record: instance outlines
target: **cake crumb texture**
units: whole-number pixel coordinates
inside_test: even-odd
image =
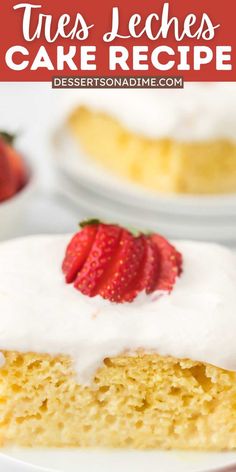
[[[133,133],[124,127],[115,119],[103,113],[92,111],[85,107],[78,107],[69,118],[69,127],[84,152],[101,166],[113,173],[135,183],[155,191],[166,193],[184,193],[201,194],[228,193],[236,191],[236,144],[226,139],[218,139],[209,141],[189,142],[178,141],[171,139],[151,139],[141,135]]]
[[[165,358],[155,354],[117,357],[113,359],[108,358],[104,360],[104,366],[98,370],[91,386],[82,386],[77,383],[71,359],[63,356],[55,357],[28,353],[3,352],[6,360],[5,364],[0,370],[0,444],[4,446],[8,445],[39,446],[119,447],[206,450],[233,450],[236,446],[236,373],[223,370],[209,365],[188,360],[179,360],[169,357]]]

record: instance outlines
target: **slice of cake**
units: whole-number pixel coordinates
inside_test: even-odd
[[[214,244],[178,241],[174,246],[161,236],[154,234],[134,234],[116,225],[106,225],[95,220],[85,223],[75,236],[35,236],[1,243],[0,248],[0,437],[1,445],[47,446],[116,447],[211,450],[231,450],[236,448],[236,347],[235,338],[236,316],[236,258],[234,252]]]
[[[236,192],[236,85],[228,83],[186,83],[184,90],[85,90],[76,95],[78,106],[69,117],[68,126],[76,140],[87,156],[114,174],[152,190],[167,193],[186,193],[201,194]]]

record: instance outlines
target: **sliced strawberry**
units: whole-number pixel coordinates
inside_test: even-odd
[[[86,261],[80,271],[79,271],[74,283],[75,288],[76,288],[86,295],[91,296],[95,296],[98,292],[98,286],[107,270],[116,250],[117,250],[121,234],[121,227],[114,225],[99,224],[96,236]]]
[[[150,237],[153,242],[157,247],[160,255],[160,264],[158,277],[155,286],[155,290],[164,290],[171,291],[175,283],[177,275],[180,275],[182,268],[182,257],[180,253],[163,237],[157,234],[150,235]]]
[[[181,253],[176,250],[175,256],[176,254],[176,260],[178,272],[178,277],[181,274],[182,270],[182,257]]]
[[[159,235],[155,234],[147,236],[143,234],[134,235],[129,231],[116,225],[101,224],[97,219],[83,224],[81,231],[74,236],[67,248],[62,267],[67,283],[74,282],[74,287],[86,295],[92,297],[99,294],[104,298],[117,303],[130,302],[141,292],[151,293],[156,290],[162,290],[171,291],[178,275],[180,275],[182,268],[182,256],[166,239]]]
[[[144,237],[144,243],[145,251],[141,266],[139,271],[138,276],[131,287],[129,287],[129,290],[124,297],[126,301],[132,301],[140,292],[145,291],[146,293],[150,293],[154,290],[158,275],[160,262],[159,252],[157,247],[149,237]]]
[[[82,267],[87,258],[90,251],[96,235],[98,227],[98,225],[86,225],[81,231],[74,235],[74,236],[67,247],[65,257],[62,265],[62,269],[66,277],[66,283],[72,283],[75,279],[79,271]]]
[[[136,280],[144,252],[144,238],[141,236],[135,237],[127,230],[123,229],[118,251],[116,255],[113,259],[109,270],[105,275],[105,277],[99,287],[98,293],[104,298],[116,302],[121,302],[126,300],[125,294],[133,280]]]

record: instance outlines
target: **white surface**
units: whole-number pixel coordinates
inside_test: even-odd
[[[15,449],[7,453],[11,459],[0,455],[0,470],[4,472],[36,472],[48,470],[52,471],[69,472],[111,472],[118,472],[122,471],[127,472],[147,472],[167,472],[207,472],[224,471],[226,467],[236,463],[236,453],[186,453],[182,452],[122,451],[102,451],[68,450],[41,450],[37,451],[27,450],[19,450]],[[14,464],[13,459],[26,462],[27,466],[20,462]],[[231,468],[229,472],[234,472]]]
[[[27,235],[40,234],[51,234],[66,233],[77,230],[79,221],[85,218],[86,215],[81,211],[73,208],[59,196],[46,191],[38,191],[38,193],[32,198],[31,203],[28,207],[24,219],[21,220],[17,228],[11,233],[11,237],[10,239]]]
[[[235,289],[236,271],[236,257],[234,252],[218,245],[198,242],[173,242],[183,258],[183,272],[177,280],[171,293],[154,292],[149,295],[142,293],[131,303],[116,304],[99,296],[91,298],[76,290],[72,284],[66,284],[61,268],[66,248],[71,238],[70,235],[44,236],[26,237],[0,244],[0,345],[2,350],[11,351],[47,353],[52,355],[65,354],[72,358],[77,372],[79,383],[90,384],[97,369],[102,366],[104,358],[117,356],[125,352],[135,352],[139,349],[143,349],[147,352],[156,352],[164,357],[169,355],[179,358],[186,358],[211,364],[224,369],[236,371],[236,345],[235,341],[236,323],[236,293]]]
[[[37,185],[36,180],[32,175],[30,179],[24,188],[12,198],[0,204],[0,240],[6,239],[16,233],[23,222],[31,203],[37,189]]]

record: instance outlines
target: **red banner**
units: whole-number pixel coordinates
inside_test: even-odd
[[[157,76],[183,76],[186,81],[236,81],[235,60],[236,39],[235,30],[235,0],[225,0],[221,2],[214,0],[172,0],[168,2],[161,0],[126,0],[78,1],[32,0],[28,3],[21,3],[16,1],[4,0],[0,8],[0,81],[49,81],[55,76]]]

